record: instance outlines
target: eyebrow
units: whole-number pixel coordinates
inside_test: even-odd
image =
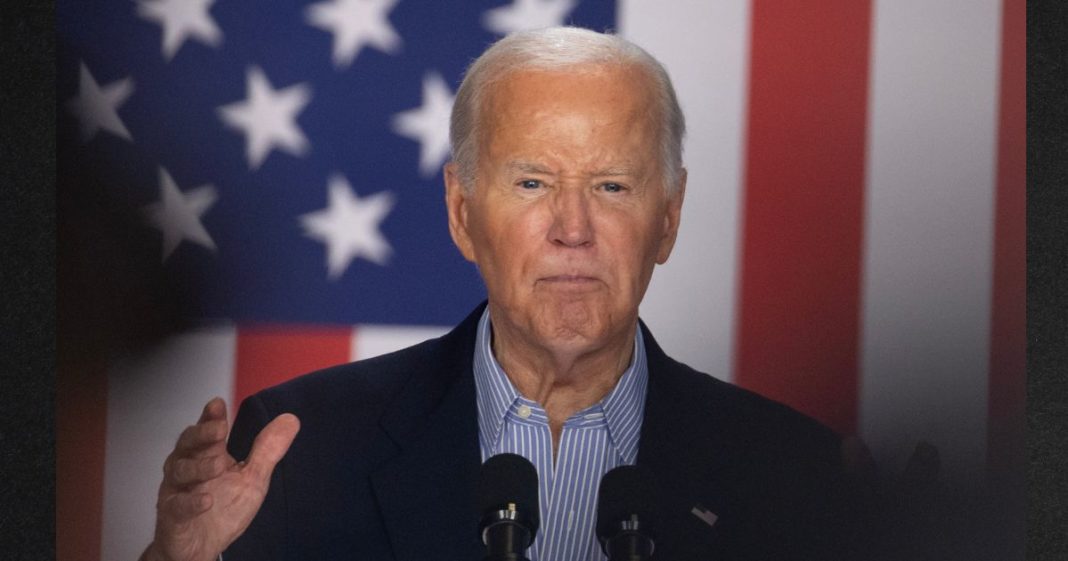
[[[524,173],[541,174],[550,175],[554,173],[546,166],[535,163],[520,161],[512,161],[505,165],[508,170]],[[616,176],[625,176],[634,175],[638,172],[633,168],[620,166],[600,169],[590,174],[595,177]]]
[[[607,176],[623,176],[636,175],[636,169],[625,167],[611,167],[598,170],[591,175],[598,177]]]
[[[507,169],[511,171],[517,171],[522,173],[547,174],[553,173],[547,167],[534,163],[519,161],[512,161],[505,165]]]

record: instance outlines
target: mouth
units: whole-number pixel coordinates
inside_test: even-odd
[[[598,279],[592,276],[578,275],[555,275],[553,276],[543,277],[540,281],[547,282],[574,283],[596,282]]]
[[[539,279],[538,283],[548,288],[552,288],[566,290],[587,290],[592,289],[600,285],[601,281],[596,277],[581,275],[554,275]]]

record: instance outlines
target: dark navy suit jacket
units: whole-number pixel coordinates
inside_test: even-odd
[[[483,557],[474,498],[480,464],[476,401],[472,362],[477,323],[485,303],[450,333],[398,352],[309,374],[256,394],[241,404],[228,445],[235,458],[245,458],[255,435],[273,416],[290,411],[301,419],[302,429],[273,474],[266,501],[247,531],[224,554],[225,561],[280,560],[477,560]],[[694,370],[666,356],[643,323],[650,379],[637,463],[651,471],[659,486],[661,520],[655,560],[839,559],[845,546],[849,514],[837,435],[819,423],[787,407]],[[696,515],[694,509],[715,514],[714,525]]]

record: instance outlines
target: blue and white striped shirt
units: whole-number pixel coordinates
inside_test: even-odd
[[[507,452],[519,454],[532,462],[538,473],[541,526],[526,556],[532,561],[602,561],[606,559],[595,537],[597,492],[601,477],[611,469],[620,465],[633,465],[636,460],[648,378],[645,350],[640,330],[635,335],[634,351],[631,362],[614,389],[602,401],[572,415],[563,425],[556,463],[554,467],[552,438],[546,412],[539,404],[520,395],[492,354],[489,311],[487,307],[479,323],[473,364],[476,387],[481,455],[483,461],[494,455]]]

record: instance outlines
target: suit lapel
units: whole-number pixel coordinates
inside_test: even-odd
[[[380,422],[383,430],[400,450],[395,457],[381,466],[370,478],[396,560],[409,561],[431,557],[443,559],[473,559],[485,554],[477,533],[478,518],[475,497],[480,462],[475,389],[471,365],[475,326],[483,307],[479,307],[471,316],[442,340],[441,362],[428,366],[429,373],[415,374]]]
[[[721,479],[719,475],[727,465],[726,448],[719,443],[715,429],[701,413],[709,404],[695,403],[680,372],[685,367],[667,357],[642,324],[649,367],[649,384],[641,432],[637,464],[649,470],[657,482],[661,521],[657,548],[664,553],[682,553],[684,559],[693,554],[705,554],[717,548],[723,524],[718,520],[713,523],[708,515],[694,513],[706,511],[719,516],[728,511],[727,495],[713,483]]]
[[[476,486],[481,459],[478,441],[477,406],[471,362],[477,321],[483,311],[481,306],[443,340],[442,362],[428,367],[430,375],[415,375],[390,408],[380,425],[400,451],[372,475],[371,482],[397,561],[413,561],[431,556],[443,559],[476,559],[485,554],[477,533]],[[693,513],[695,507],[720,515],[729,511],[725,493],[713,483],[727,464],[726,447],[718,444],[716,429],[700,411],[710,404],[697,402],[689,395],[680,364],[666,356],[642,324],[649,367],[649,382],[637,463],[650,471],[659,484],[661,520],[657,550],[675,559],[717,550],[723,523],[713,524]]]

